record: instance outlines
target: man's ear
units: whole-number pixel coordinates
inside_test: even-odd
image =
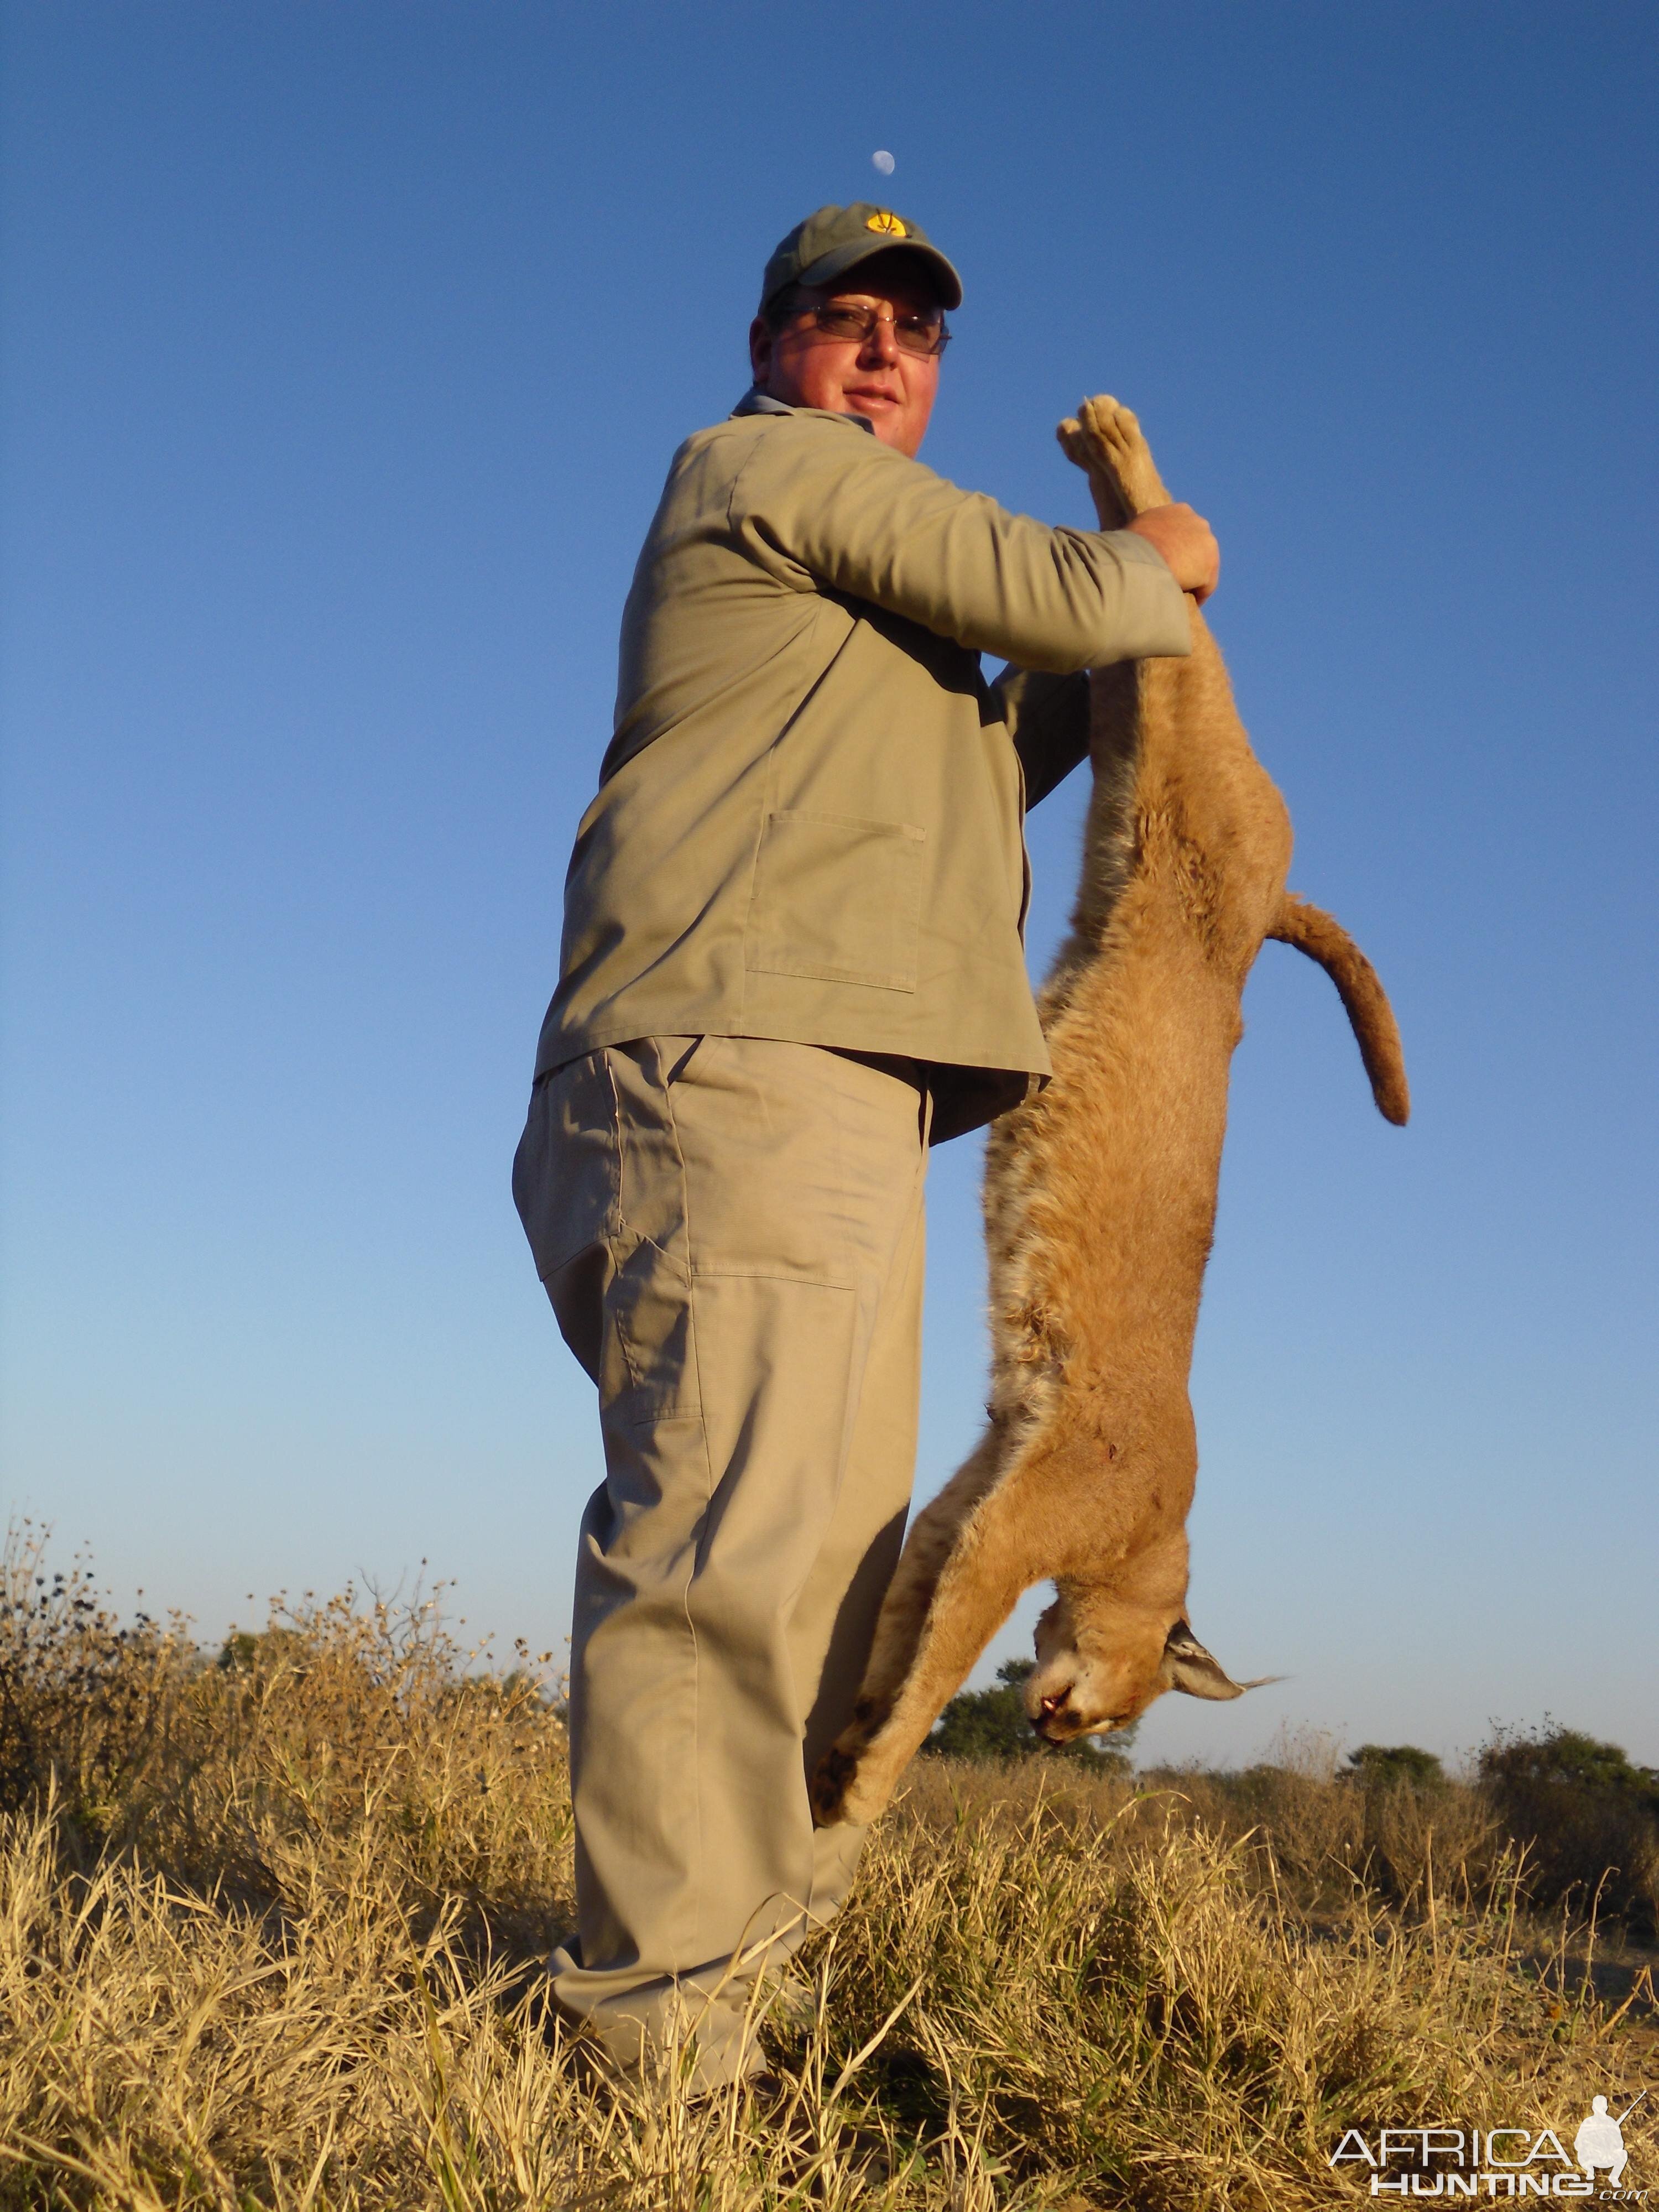
[[[749,336],[751,373],[756,387],[763,389],[769,372],[774,342],[773,334],[763,316],[757,316],[751,322]]]
[[[1255,1687],[1280,1678],[1262,1678],[1243,1684],[1231,1680],[1207,1649],[1198,1641],[1186,1620],[1181,1619],[1170,1631],[1165,1645],[1162,1670],[1166,1687],[1209,1700],[1231,1700]]]

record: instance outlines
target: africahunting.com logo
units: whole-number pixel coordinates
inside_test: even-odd
[[[1464,2130],[1449,2126],[1386,2127],[1370,2136],[1358,2129],[1349,2129],[1328,2161],[1333,2168],[1369,2168],[1369,2193],[1374,2197],[1573,2197],[1641,2204],[1650,2191],[1630,2185],[1624,2124],[1647,2096],[1645,2089],[1615,2117],[1603,2094],[1594,2097],[1590,2111],[1564,2142],[1565,2131],[1516,2127]]]

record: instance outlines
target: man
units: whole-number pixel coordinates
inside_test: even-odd
[[[1208,593],[1218,557],[1208,528],[1186,507],[1161,508],[1120,533],[1048,528],[947,484],[915,460],[935,397],[958,276],[916,225],[865,204],[817,210],[769,261],[750,341],[754,386],[728,421],[691,437],[676,455],[623,611],[615,731],[570,863],[560,982],[544,1023],[514,1194],[562,1334],[598,1385],[607,1475],[584,1516],[577,1569],[570,1705],[580,1939],[554,1958],[556,1999],[626,2069],[689,2030],[701,2084],[726,2082],[756,2063],[743,2016],[757,1974],[777,1966],[847,1893],[860,1833],[812,1829],[805,1778],[848,1716],[908,1510],[915,1442],[926,1149],[1012,1104],[1049,1072],[1022,956],[1027,884],[1021,814],[1085,756],[1088,666],[1188,649],[1185,589]],[[1015,664],[992,686],[980,674],[981,650]]]

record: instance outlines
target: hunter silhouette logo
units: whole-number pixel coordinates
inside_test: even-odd
[[[1520,2127],[1463,2130],[1448,2126],[1383,2128],[1370,2140],[1358,2129],[1349,2129],[1327,2163],[1333,2168],[1358,2164],[1369,2167],[1369,2194],[1374,2197],[1572,2197],[1643,2203],[1649,2191],[1623,2187],[1628,2160],[1622,2125],[1649,2094],[1644,2089],[1616,2118],[1608,2112],[1608,2098],[1597,2094],[1566,2148],[1558,2131]]]
[[[890,210],[881,210],[866,218],[866,228],[872,232],[900,239],[908,236],[908,228],[904,222]]]
[[[1622,2124],[1642,2100],[1640,2096],[1615,2119],[1607,2115],[1607,2098],[1600,2094],[1593,2098],[1591,2112],[1581,2124],[1574,2137],[1574,2154],[1585,2173],[1593,2175],[1597,2169],[1608,2168],[1608,2185],[1616,2190],[1620,2186],[1628,2156],[1622,2137]]]

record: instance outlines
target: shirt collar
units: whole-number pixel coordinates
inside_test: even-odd
[[[738,417],[756,415],[791,415],[798,411],[828,412],[831,410],[799,410],[751,386],[732,410],[733,416]],[[873,425],[867,418],[850,414],[836,414],[835,418],[854,423],[873,435]]]

